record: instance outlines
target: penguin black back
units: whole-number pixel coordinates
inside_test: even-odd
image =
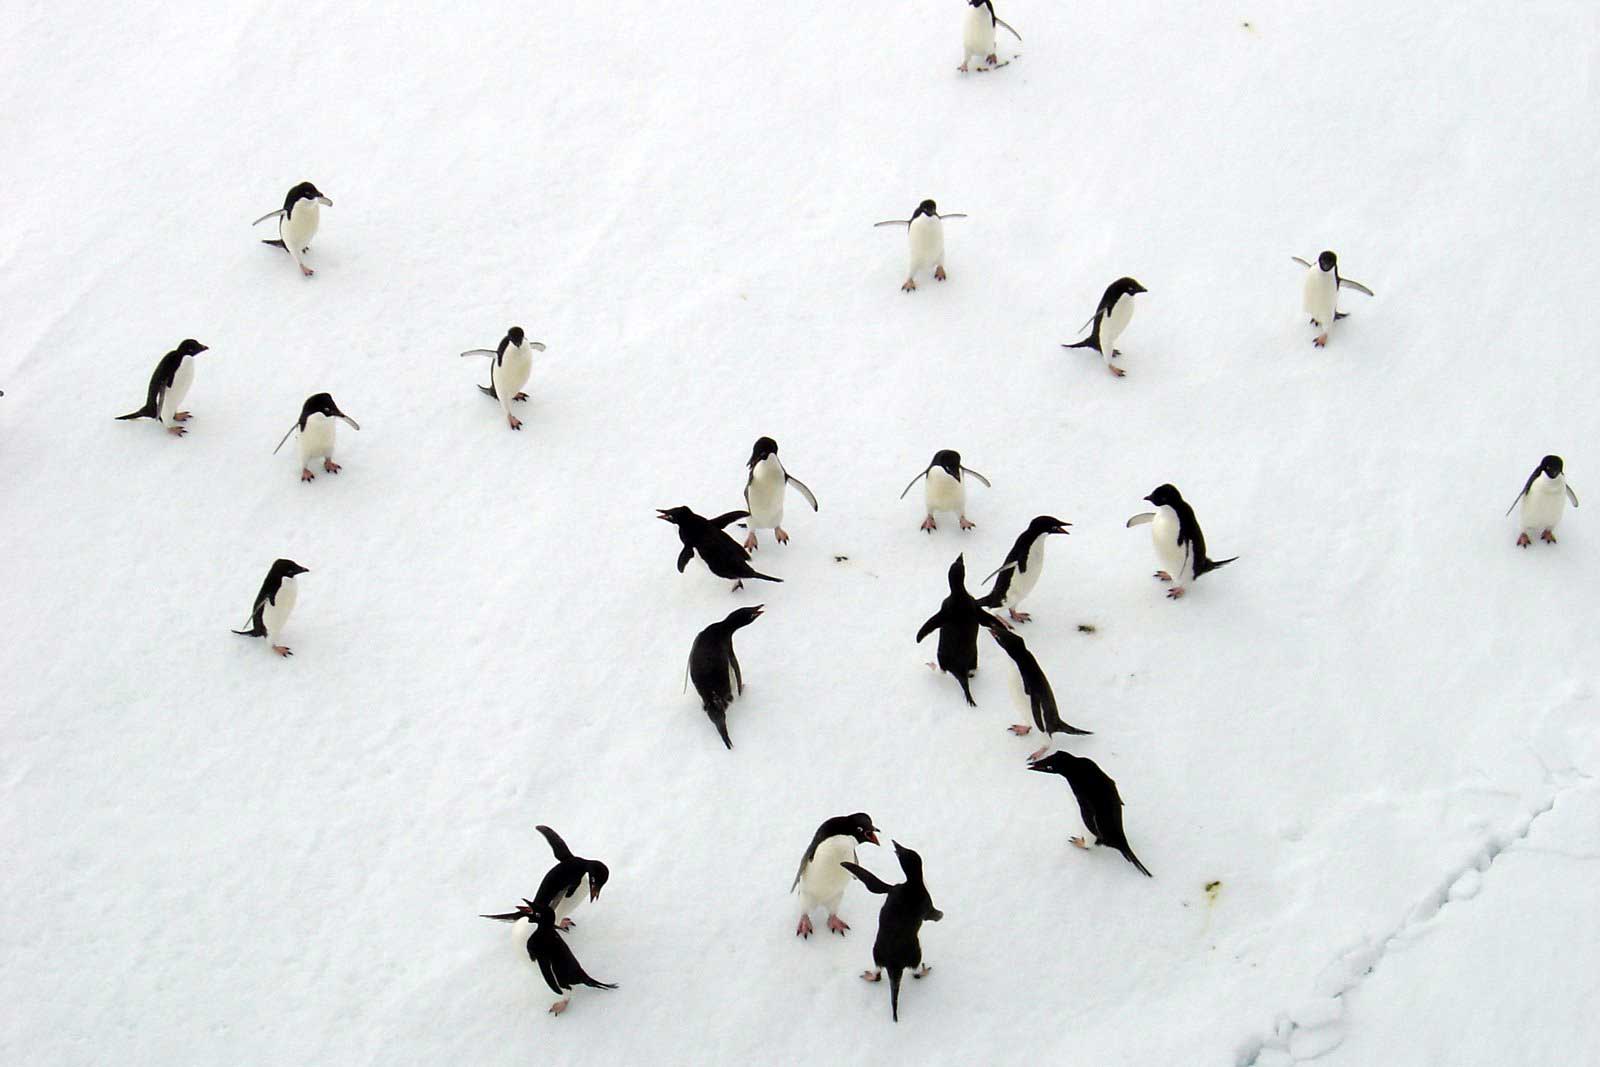
[[[178,370],[184,358],[193,356],[208,350],[207,346],[191,338],[184,340],[175,348],[164,355],[158,362],[150,378],[147,389],[147,400],[142,408],[115,418],[119,421],[159,417],[160,396],[173,385]]]
[[[937,662],[940,669],[955,676],[969,706],[976,706],[970,691],[970,677],[977,667],[977,634],[980,625],[1002,630],[1004,625],[981,608],[965,587],[964,554],[958,556],[948,571],[949,593],[942,603],[938,612],[927,620],[917,633],[916,639],[919,643],[935,630],[939,632]]]
[[[1179,524],[1178,545],[1187,547],[1194,562],[1194,574],[1196,578],[1206,573],[1236,561],[1238,556],[1219,561],[1213,561],[1207,557],[1205,539],[1194,511],[1173,485],[1167,483],[1160,486],[1144,499],[1158,507],[1165,506],[1171,507],[1177,515]]]
[[[538,904],[554,908],[558,900],[575,896],[587,876],[590,901],[596,901],[609,877],[609,868],[602,862],[575,856],[561,837],[551,827],[540,825],[535,829],[545,837],[557,862],[546,874],[536,892],[534,900]]]
[[[777,582],[782,579],[759,573],[750,566],[749,552],[723,530],[735,520],[748,517],[748,511],[733,511],[708,519],[697,514],[684,505],[669,509],[658,509],[658,518],[676,525],[682,548],[677,561],[677,569],[682,574],[693,555],[698,554],[709,570],[717,576],[735,581],[738,589],[746,578]]]
[[[1090,759],[1059,751],[1029,765],[1029,770],[1058,774],[1067,780],[1076,798],[1084,825],[1095,838],[1095,844],[1105,844],[1119,851],[1126,860],[1147,877],[1153,877],[1132,851],[1123,828],[1122,813],[1123,802],[1114,781]]]
[[[262,637],[266,635],[264,620],[265,605],[275,602],[284,580],[310,571],[308,569],[289,559],[279,557],[271,566],[253,603],[249,629],[231,631],[242,636]]]
[[[1018,535],[1000,568],[994,574],[995,584],[985,596],[976,600],[979,605],[987,609],[1002,606],[1016,573],[1026,573],[1030,552],[1040,537],[1055,534],[1068,535],[1066,527],[1072,525],[1047,514],[1034,518],[1023,532]]]
[[[892,1018],[898,1022],[898,997],[904,970],[920,967],[922,960],[919,935],[923,921],[938,922],[944,915],[934,905],[923,879],[923,865],[919,854],[897,842],[892,842],[905,878],[901,884],[891,886],[853,861],[841,864],[872,893],[887,896],[880,910],[878,931],[873,945],[873,960],[877,967],[889,972]]]
[[[990,629],[991,635],[1012,660],[1020,676],[1024,692],[1029,699],[1035,727],[1046,734],[1064,733],[1076,735],[1087,735],[1092,733],[1072,726],[1061,719],[1054,694],[1042,669],[1020,635],[1001,627]]]
[[[689,658],[688,672],[702,701],[703,708],[727,748],[731,750],[732,746],[726,723],[727,708],[742,691],[742,674],[733,646],[734,632],[760,618],[764,605],[735,609],[722,620],[704,628],[694,639]]]

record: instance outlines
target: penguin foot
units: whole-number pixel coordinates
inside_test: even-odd
[[[1171,575],[1165,571],[1156,571],[1153,576],[1155,578],[1165,582],[1170,582],[1173,580]]]
[[[529,399],[527,392],[518,392],[513,398],[514,401],[524,402]]]
[[[927,976],[931,971],[931,965],[925,963],[911,974],[914,979],[920,979]]]
[[[1048,744],[1038,749],[1027,757],[1027,762],[1031,764],[1042,758],[1049,753],[1050,747]]]
[[[1325,331],[1312,340],[1313,345],[1320,348],[1326,346],[1328,339],[1328,333]]]
[[[166,429],[169,434],[179,437],[185,436],[187,432],[186,428],[182,426],[168,426]]]
[[[568,1007],[570,1003],[570,997],[565,997],[553,1003],[548,1010],[548,1013],[557,1016],[561,1015]]]
[[[969,71],[968,65],[965,62],[957,68],[959,72],[965,73]]]
[[[1013,609],[1008,609],[1009,616],[1014,621],[1020,623],[1026,623],[1032,620],[1030,613],[1020,612]]]
[[[937,524],[931,512],[926,517],[919,528],[930,533],[937,529]]]
[[[870,982],[879,982],[882,978],[882,969],[863,971],[860,977],[864,980]]]
[[[1531,540],[1529,536],[1525,531],[1519,537],[1517,541],[1518,546],[1526,548],[1531,544]]]
[[[1185,589],[1180,586],[1175,586],[1166,592],[1167,597],[1174,600],[1182,598],[1185,594]]]
[[[975,528],[976,524],[967,519],[963,514],[959,519],[959,525],[962,530],[970,530]]]
[[[803,938],[808,938],[815,931],[808,914],[803,914],[796,929],[796,936]]]
[[[996,54],[991,54],[986,57],[986,64],[992,67],[998,64],[998,59]]]
[[[753,529],[747,536],[743,544],[744,549],[748,552],[753,551],[758,549],[758,543],[756,534]]]
[[[522,421],[514,415],[508,415],[508,424],[512,430],[519,431],[522,427]]]
[[[1120,350],[1113,349],[1111,355],[1112,358],[1117,358],[1121,356]]]
[[[302,264],[300,268],[304,277],[310,277],[314,275],[315,271],[311,268]]]
[[[936,266],[934,273],[934,277],[936,281],[944,281],[947,277],[946,273],[942,265]]]
[[[1084,850],[1087,850],[1091,847],[1083,836],[1074,836],[1068,839],[1072,845]]]
[[[191,413],[188,411],[180,411],[175,413],[173,417],[175,421],[182,422],[188,421],[191,417]]]
[[[288,646],[272,645],[272,651],[281,657],[286,658],[292,656],[292,651]]]
[[[558,922],[556,926],[564,931],[569,931],[576,925],[574,920],[569,917],[565,917]]]
[[[1113,377],[1121,378],[1126,376],[1126,372],[1121,368],[1108,363],[1107,366],[1108,371]]]
[[[315,476],[308,468],[303,467],[301,477],[302,482],[306,482],[314,480]]]
[[[1556,544],[1557,540],[1553,533],[1550,529],[1545,529],[1540,536],[1541,540],[1550,544]]]
[[[843,936],[850,928],[849,924],[840,919],[835,915],[830,915],[827,924],[830,931],[841,936]]]
[[[938,666],[936,662],[928,661],[926,665],[931,671],[938,672],[940,668]]]
[[[781,544],[787,544],[790,538],[788,534],[780,527],[774,529],[775,539]]]
[[[902,286],[902,291],[907,292],[914,291],[917,287],[913,278],[908,278]]]
[[[332,474],[338,474],[342,466],[325,457],[323,468],[325,472]]]
[[[1009,732],[1017,736],[1024,736],[1031,732],[1032,728],[1030,725],[1022,724],[1016,724],[1007,728]]]

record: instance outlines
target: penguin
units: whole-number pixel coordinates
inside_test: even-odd
[[[1312,323],[1323,331],[1312,340],[1315,347],[1324,347],[1327,343],[1332,323],[1347,316],[1337,310],[1338,292],[1341,288],[1350,288],[1369,296],[1375,295],[1367,286],[1339,275],[1336,253],[1328,250],[1320,252],[1316,266],[1297,256],[1291,258],[1309,270],[1303,289],[1303,306]]]
[[[333,419],[341,419],[359,432],[359,424],[339,409],[328,392],[310,395],[304,403],[298,421],[290,427],[273,451],[274,456],[298,427],[300,459],[302,464],[301,480],[306,483],[315,477],[310,468],[310,460],[322,457],[324,472],[336,474],[341,470],[341,465],[334,462],[335,429]]]
[[[1091,321],[1092,327],[1089,336],[1079,342],[1061,345],[1065,349],[1090,348],[1100,353],[1107,369],[1115,377],[1125,377],[1125,371],[1111,362],[1122,353],[1114,347],[1131,320],[1134,308],[1133,296],[1148,291],[1132,277],[1124,277],[1116,280],[1107,287]]]
[[[545,905],[525,900],[514,915],[518,918],[527,917],[533,928],[526,945],[529,957],[538,967],[549,988],[560,997],[547,1011],[551,1014],[560,1016],[569,1006],[571,990],[580,985],[596,989],[611,990],[618,988],[617,984],[598,981],[586,973],[562,938],[553,910]],[[482,917],[505,921],[504,915],[486,915]]]
[[[748,552],[735,540],[724,532],[724,528],[735,520],[748,517],[747,511],[729,512],[709,519],[697,514],[684,505],[669,509],[657,509],[657,517],[678,527],[678,534],[683,548],[677,560],[677,570],[682,574],[691,558],[697,553],[710,571],[717,576],[734,581],[733,592],[742,589],[745,578],[781,583],[783,579],[759,573],[750,566]]]
[[[933,266],[935,280],[942,281],[947,277],[944,267],[944,245],[942,220],[968,217],[961,213],[942,214],[938,213],[935,201],[928,198],[920,203],[909,220],[891,220],[875,223],[874,227],[897,226],[908,226],[910,253],[910,269],[902,290],[909,293],[917,288],[915,276],[920,271]]]
[[[285,658],[292,655],[291,648],[278,644],[278,637],[292,612],[297,599],[297,576],[310,570],[289,559],[278,558],[271,566],[252,605],[248,629],[231,631],[237,635],[267,638],[272,651]]]
[[[1152,539],[1158,558],[1164,568],[1153,576],[1164,582],[1174,583],[1166,595],[1173,600],[1184,596],[1186,585],[1196,580],[1199,576],[1235,561],[1238,556],[1216,562],[1207,557],[1204,537],[1193,510],[1172,484],[1163,484],[1143,499],[1155,505],[1158,511],[1138,514],[1127,520],[1126,528],[1152,523]]]
[[[752,623],[762,615],[764,605],[735,609],[723,619],[704,628],[696,637],[692,645],[687,666],[686,690],[688,680],[692,680],[703,704],[703,708],[727,748],[732,749],[726,721],[727,708],[742,692],[742,674],[733,646],[733,637],[736,631]]]
[[[959,555],[948,571],[949,595],[942,601],[939,611],[927,620],[917,632],[915,640],[919,643],[935,630],[939,631],[936,659],[929,667],[952,674],[962,689],[968,706],[976,706],[970,690],[970,678],[977,668],[977,639],[979,625],[986,626],[992,631],[1002,631],[1006,628],[998,619],[982,609],[965,588],[964,555]]]
[[[1003,27],[1021,42],[1020,34],[995,14],[991,0],[968,0],[969,10],[966,15],[963,30],[963,60],[958,70],[964,73],[969,71],[968,63],[973,58],[981,59],[991,68],[999,65],[996,50],[996,26]]]
[[[544,907],[551,909],[556,926],[562,930],[570,930],[576,923],[567,916],[587,899],[596,902],[609,877],[608,867],[602,862],[575,856],[559,835],[551,827],[540,825],[535,828],[548,842],[557,862],[544,876],[532,900],[524,899],[524,906],[511,913],[480,916],[512,923],[528,917],[529,908]]]
[[[182,424],[190,419],[190,411],[178,409],[192,384],[194,373],[194,356],[208,350],[207,346],[191,338],[184,340],[160,359],[149,381],[146,404],[138,410],[116,417],[118,421],[151,418],[158,418],[172,436],[182,437],[188,432]]]
[[[950,448],[936,452],[929,466],[910,481],[900,496],[902,500],[917,480],[926,478],[925,492],[926,516],[920,528],[931,534],[937,527],[935,512],[957,513],[961,530],[972,530],[976,524],[968,520],[964,513],[966,494],[963,474],[971,475],[988,488],[992,488],[990,481],[980,473],[962,465],[960,453]]]
[[[786,488],[791,485],[799,491],[815,512],[819,510],[815,496],[805,484],[787,473],[778,457],[778,446],[774,439],[764,436],[757,439],[747,464],[748,474],[744,492],[746,507],[750,514],[748,525],[749,532],[743,546],[748,552],[758,549],[757,529],[772,529],[779,544],[786,544],[790,537],[782,528]]]
[[[790,891],[800,890],[802,913],[795,935],[806,940],[814,931],[809,914],[821,904],[828,912],[827,928],[842,937],[851,927],[838,916],[838,911],[851,876],[841,863],[858,863],[856,849],[859,844],[879,844],[878,831],[869,815],[860,812],[828,819],[819,826],[800,862]]]
[[[499,401],[511,430],[520,430],[523,422],[512,413],[510,405],[513,401],[522,402],[528,399],[527,393],[521,391],[531,372],[532,351],[544,352],[547,346],[537,341],[527,341],[522,327],[512,326],[495,350],[475,349],[460,353],[463,358],[473,356],[489,356],[493,358],[489,385],[477,387],[486,395]]]
[[[1132,851],[1124,832],[1121,809],[1124,805],[1114,781],[1090,759],[1072,755],[1064,751],[1059,751],[1030,764],[1029,770],[1058,774],[1067,779],[1077,800],[1084,825],[1094,837],[1094,845],[1106,844],[1120,852],[1126,860],[1147,877],[1153,877]],[[1092,847],[1082,837],[1072,837],[1071,842],[1084,850]]]
[[[996,579],[991,591],[978,600],[979,605],[990,609],[1006,607],[1011,621],[1026,624],[1032,616],[1015,608],[1029,595],[1037,583],[1043,567],[1046,537],[1053,534],[1068,535],[1071,524],[1047,515],[1036,516],[1015,541],[1003,564],[983,580]]]
[[[924,883],[922,859],[919,854],[897,842],[891,842],[906,880],[892,887],[853,861],[840,863],[872,893],[887,896],[879,914],[879,925],[873,948],[873,959],[876,969],[863,972],[861,977],[868,982],[880,982],[885,969],[889,973],[892,1019],[898,1022],[898,999],[903,972],[913,968],[913,978],[924,978],[931,970],[931,966],[923,963],[919,937],[920,927],[924,921],[939,922],[944,914],[936,908]]]
[[[1546,455],[1528,478],[1523,489],[1508,510],[1507,515],[1521,502],[1521,532],[1516,544],[1525,548],[1531,543],[1530,534],[1539,530],[1541,540],[1551,544],[1558,543],[1553,531],[1563,516],[1565,505],[1569,500],[1574,509],[1579,506],[1578,497],[1565,480],[1563,459],[1555,455]]]
[[[267,213],[253,222],[252,226],[271,219],[278,219],[280,237],[276,240],[265,240],[261,243],[285,249],[305,276],[310,278],[315,272],[300,259],[309,249],[309,245],[319,226],[321,206],[332,206],[332,201],[321,193],[312,182],[301,182],[288,191],[282,209]]]
[[[1031,715],[1034,725],[1044,736],[1044,744],[1027,758],[1031,764],[1050,752],[1054,734],[1089,735],[1090,731],[1082,730],[1064,722],[1060,717],[1053,691],[1038,662],[1019,635],[1003,628],[992,628],[991,635],[1011,659],[1016,669],[1011,678],[1013,697],[1020,712]],[[1024,723],[1009,727],[1010,733],[1024,737],[1033,728]]]

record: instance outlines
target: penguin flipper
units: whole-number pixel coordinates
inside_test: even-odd
[[[892,887],[883,881],[871,872],[852,861],[842,861],[840,865],[858,879],[870,893],[881,895],[888,894]]]
[[[677,561],[677,569],[679,573],[683,573],[687,565],[691,559],[694,551],[692,547],[685,546],[679,554]]]
[[[945,214],[940,214],[937,216],[940,220],[956,218],[965,218],[970,217],[964,213],[947,213]]]
[[[1375,296],[1371,289],[1360,283],[1347,278],[1341,277],[1339,283],[1339,288],[1350,288],[1369,296]]]
[[[736,520],[748,517],[750,512],[742,510],[735,510],[715,517],[708,520],[711,526],[720,530]]]
[[[1579,504],[1578,498],[1569,484],[1565,489],[1566,494],[1570,502],[1574,508],[1578,508]]]
[[[992,488],[990,481],[982,474],[968,467],[962,466],[961,471],[978,479],[987,488]]]
[[[1155,515],[1153,512],[1139,513],[1129,518],[1125,524],[1125,528],[1131,528],[1153,522]]]
[[[942,619],[942,612],[935,614],[926,621],[918,631],[916,637],[916,642],[919,643],[940,627]]]
[[[873,228],[889,226],[910,226],[910,220],[888,220],[875,223]]]
[[[905,495],[909,492],[910,488],[915,485],[918,480],[926,477],[931,469],[930,466],[910,481],[900,495],[899,499],[904,499]]]
[[[1308,261],[1298,256],[1291,256],[1292,259],[1299,264],[1308,269],[1312,268],[1312,264]]]
[[[498,355],[497,350],[484,349],[480,348],[461,352],[460,356],[464,358],[474,356],[485,356],[494,357]]]
[[[284,209],[277,209],[262,216],[251,223],[252,226],[256,225],[269,219],[278,218],[282,218],[286,213]],[[269,243],[276,243],[281,246],[283,242],[266,242]]]
[[[786,483],[793,485],[802,495],[812,507],[814,512],[820,511],[815,497],[811,489],[798,479],[785,473]]]
[[[982,579],[981,582],[987,582],[1003,572],[1009,572],[1018,569],[1019,565],[1018,561],[1012,561],[1004,563]]]
[[[562,986],[558,981],[552,961],[534,953],[530,938],[529,953],[537,962],[540,972],[550,989],[559,996],[566,992],[566,987]]]
[[[1015,29],[995,15],[993,20],[995,24],[1003,27],[1008,31],[1020,42],[1022,39]]]
[[[273,451],[273,455],[276,455],[288,438],[298,426],[298,421],[295,421],[287,431]]]
[[[575,858],[570,849],[556,831],[546,825],[537,825],[536,830],[544,836],[549,844],[555,859],[560,862],[570,861]]]

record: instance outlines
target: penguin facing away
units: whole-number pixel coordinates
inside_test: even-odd
[[[868,814],[859,812],[851,815],[831,817],[819,826],[801,860],[790,891],[800,890],[802,913],[795,934],[805,940],[814,932],[810,915],[820,904],[827,909],[827,929],[842,937],[851,927],[837,915],[852,874],[842,864],[857,862],[856,847],[863,843],[879,844],[876,828]]]
[[[1338,294],[1341,288],[1352,289],[1370,296],[1375,295],[1368,287],[1340,275],[1337,264],[1337,257],[1334,252],[1327,250],[1321,252],[1315,265],[1297,256],[1291,258],[1309,270],[1303,288],[1303,306],[1313,325],[1322,330],[1312,341],[1317,348],[1326,346],[1333,323],[1347,315],[1337,310]]]
[[[963,465],[958,450],[943,449],[935,453],[929,466],[910,481],[900,495],[902,500],[919,479],[926,479],[925,490],[926,516],[920,528],[930,534],[937,529],[935,512],[957,513],[960,528],[967,531],[976,527],[965,515],[966,490],[963,478],[964,474],[973,476],[987,488],[992,488],[990,481],[982,474]]]
[[[278,643],[278,637],[294,608],[297,598],[297,576],[310,570],[288,559],[280,558],[273,563],[254,600],[247,629],[231,631],[241,636],[266,637],[273,652],[286,658],[292,655],[290,648]]]
[[[299,429],[299,452],[302,465],[301,480],[306,483],[315,477],[310,468],[310,460],[322,457],[324,472],[336,474],[343,468],[333,460],[336,433],[335,419],[342,420],[359,432],[359,424],[339,409],[329,393],[324,392],[311,395],[304,403],[299,417],[272,451],[275,456],[291,434]]]
[[[617,984],[598,981],[587,974],[563,939],[551,908],[525,899],[515,916],[528,918],[533,928],[526,945],[529,957],[538,967],[549,988],[560,997],[547,1011],[551,1014],[560,1016],[569,1006],[571,991],[579,985],[605,990],[617,989]],[[487,915],[483,917],[506,921],[503,915]]]
[[[944,266],[944,244],[942,220],[953,218],[967,218],[965,214],[956,213],[940,214],[934,200],[928,199],[920,203],[909,220],[890,220],[874,223],[874,227],[906,226],[908,230],[910,265],[907,279],[902,286],[902,291],[911,292],[917,288],[915,277],[919,271],[933,267],[935,281],[946,281],[947,275]]]
[[[181,437],[188,432],[182,424],[191,418],[189,410],[178,410],[191,386],[194,374],[194,355],[209,350],[207,346],[191,338],[183,341],[159,360],[149,382],[146,402],[139,410],[117,417],[117,421],[150,418],[159,419],[170,435]]]
[[[481,392],[499,402],[510,427],[513,431],[522,429],[522,421],[512,413],[510,403],[527,401],[528,396],[522,389],[531,374],[532,351],[545,352],[546,346],[540,342],[527,340],[522,327],[512,326],[495,349],[473,349],[461,353],[461,357],[482,356],[492,357],[489,385],[478,387]]]
[[[923,921],[939,922],[944,914],[934,906],[924,882],[922,859],[919,854],[897,842],[892,843],[905,878],[902,883],[891,886],[853,861],[846,861],[841,864],[872,893],[887,896],[879,915],[879,926],[873,947],[873,959],[876,969],[863,972],[862,979],[871,982],[879,982],[887,969],[890,983],[892,1019],[898,1022],[898,1000],[903,972],[913,968],[913,978],[924,978],[931,970],[931,966],[923,963],[919,935]]]
[[[1079,342],[1061,345],[1065,349],[1090,348],[1101,354],[1107,370],[1115,377],[1124,377],[1126,372],[1111,361],[1122,354],[1115,345],[1131,320],[1134,308],[1133,298],[1136,294],[1147,293],[1147,289],[1131,277],[1122,277],[1110,284],[1105,291],[1091,321],[1092,326],[1090,334]]]
[[[764,605],[734,609],[724,619],[705,628],[697,635],[692,645],[687,666],[688,679],[692,680],[703,704],[703,708],[727,748],[731,751],[732,745],[727,728],[726,713],[730,704],[742,694],[742,673],[733,646],[733,636],[740,629],[752,623],[762,615]]]
[[[1011,679],[1014,699],[1019,711],[1032,716],[1032,727],[1025,723],[1009,727],[1010,732],[1018,736],[1026,736],[1034,726],[1044,735],[1044,744],[1027,758],[1030,763],[1042,758],[1051,751],[1054,734],[1088,735],[1092,732],[1073,727],[1061,719],[1053,691],[1037,660],[1019,635],[1003,628],[991,628],[991,635],[1009,657],[1016,668]]]
[[[551,827],[540,825],[535,828],[546,838],[557,862],[544,876],[532,900],[524,899],[524,904],[514,912],[480,916],[511,923],[531,916],[531,911],[539,906],[551,909],[556,926],[562,930],[569,930],[577,924],[567,916],[586,900],[597,901],[602,889],[609,879],[609,869],[603,862],[575,856],[560,836]]]
[[[1516,544],[1525,548],[1531,544],[1530,534],[1539,531],[1540,540],[1550,544],[1557,543],[1553,532],[1563,516],[1568,501],[1576,509],[1579,504],[1577,496],[1565,479],[1563,459],[1559,456],[1547,454],[1529,476],[1521,492],[1507,511],[1507,516],[1520,503],[1522,508],[1520,517],[1522,529]]]
[[[1186,587],[1200,576],[1235,561],[1238,556],[1216,562],[1207,557],[1204,536],[1193,510],[1172,484],[1163,484],[1143,499],[1157,506],[1157,511],[1138,514],[1127,520],[1126,528],[1144,524],[1152,524],[1152,542],[1164,569],[1156,572],[1154,577],[1164,582],[1175,583],[1166,595],[1173,600],[1184,596]]]
[[[302,182],[288,190],[283,208],[267,213],[253,222],[252,226],[271,219],[278,219],[279,239],[265,241],[261,243],[281,248],[288,252],[305,277],[311,277],[315,272],[300,258],[306,253],[320,223],[320,206],[332,206],[332,201],[321,193],[311,182]]]
[[[748,511],[733,511],[709,519],[697,514],[685,506],[657,510],[659,519],[675,525],[683,548],[677,560],[677,569],[681,574],[696,553],[714,575],[734,581],[733,592],[741,589],[746,578],[782,583],[782,579],[759,573],[751,567],[749,553],[724,530],[727,525],[738,519],[748,517]]]
[[[1042,571],[1046,539],[1050,534],[1069,535],[1068,523],[1048,515],[1036,516],[1017,538],[1002,565],[983,580],[995,579],[994,587],[977,602],[987,609],[1006,607],[1011,621],[1018,623],[1030,622],[1032,615],[1015,610],[1035,587]]]
[[[778,457],[778,445],[774,439],[764,436],[757,439],[747,464],[748,474],[744,492],[746,507],[750,515],[748,526],[749,532],[743,546],[748,552],[758,549],[757,529],[772,529],[779,544],[787,544],[789,536],[782,527],[786,489],[792,485],[812,507],[814,512],[819,510],[815,496],[803,482],[787,473]]]
[[[1076,798],[1085,827],[1094,838],[1093,845],[1104,844],[1118,850],[1126,860],[1147,877],[1153,877],[1133,852],[1127,840],[1122,824],[1122,801],[1115,782],[1091,760],[1062,751],[1058,751],[1029,765],[1029,770],[1058,774],[1067,780]],[[1072,837],[1071,843],[1086,850],[1092,846],[1081,837]]]
[[[1003,27],[1020,42],[1020,34],[995,14],[991,0],[968,0],[969,9],[966,14],[963,29],[963,60],[957,70],[964,73],[968,72],[970,59],[980,58],[990,69],[1000,64],[997,55],[996,26]]]
[[[949,592],[942,602],[939,611],[927,620],[917,632],[915,640],[919,643],[937,629],[939,635],[935,662],[927,664],[930,668],[950,673],[958,681],[968,706],[976,706],[970,690],[970,678],[978,666],[977,639],[979,626],[986,626],[993,632],[1004,631],[1005,627],[999,620],[982,609],[964,586],[965,572],[964,555],[959,555],[947,572]]]

